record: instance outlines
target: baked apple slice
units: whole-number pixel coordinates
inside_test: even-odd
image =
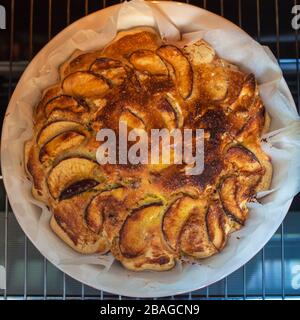
[[[168,94],[162,97],[154,97],[152,101],[150,106],[153,111],[150,117],[149,114],[146,122],[151,129],[155,127],[158,128],[166,128],[171,131],[171,130],[182,126],[182,122],[183,120],[180,107],[177,103],[173,97],[168,97]]]
[[[187,57],[188,56],[193,66],[199,66],[202,64],[207,64],[212,62],[215,56],[215,52],[213,48],[206,43],[205,41],[201,40],[198,41],[184,47],[183,51]]]
[[[221,185],[220,191],[219,192],[222,205],[225,212],[228,216],[230,218],[235,222],[242,226],[245,222],[248,217],[248,209],[246,204],[249,199],[249,192],[245,192],[244,188],[241,187],[237,177],[235,176],[232,176],[225,178]]]
[[[173,202],[166,211],[163,217],[162,227],[162,231],[166,240],[169,245],[175,252],[179,251],[180,238],[182,229],[191,213],[195,207],[195,202],[192,198],[188,197],[181,197]]]
[[[180,128],[183,126],[184,120],[183,114],[182,111],[180,104],[176,98],[170,93],[167,93],[165,97],[175,116],[176,126],[176,128]]]
[[[237,145],[232,147],[228,149],[225,155],[225,162],[227,162],[231,164],[234,171],[238,171],[241,173],[245,172],[246,173],[259,173],[263,170],[260,163],[256,156],[252,152],[240,145]]]
[[[197,206],[194,207],[183,227],[181,232],[180,241],[180,250],[182,255],[192,257],[196,259],[200,259],[204,258],[209,257],[218,252],[218,251],[210,239],[208,231],[206,217],[208,208],[206,203],[204,201],[203,203],[199,202]]]
[[[36,140],[38,145],[41,147],[49,141],[55,137],[63,133],[68,131],[72,131],[84,134],[85,132],[84,127],[79,123],[72,121],[54,121],[56,122],[51,122],[45,125],[40,131],[37,136]]]
[[[63,200],[93,188],[100,183],[104,181],[104,177],[98,164],[95,162],[85,158],[71,158],[60,161],[50,172],[47,180],[50,193],[54,199]]]
[[[190,96],[192,92],[193,82],[193,74],[191,66],[188,60],[177,47],[169,45],[162,46],[156,51],[159,56],[170,65],[171,65],[173,69],[175,74],[175,78],[178,90],[181,96],[186,99]]]
[[[44,118],[45,115],[44,112],[46,104],[53,99],[57,98],[58,97],[62,94],[61,85],[57,84],[49,88],[43,92],[42,98],[39,102],[35,107],[33,113],[36,123],[37,121],[38,123],[39,119]]]
[[[43,146],[40,151],[39,158],[39,159],[42,163],[54,158],[65,151],[80,145],[81,144],[85,141],[86,137],[86,136],[78,132],[72,131],[68,131],[63,133],[62,133],[52,139]]]
[[[231,124],[231,132],[234,134],[240,134],[240,133],[251,119],[255,118],[260,113],[263,108],[263,104],[261,100],[258,95],[258,91],[254,75],[250,74],[245,77],[245,78],[239,95],[235,101],[229,106],[228,111],[228,118]]]
[[[125,109],[120,116],[119,121],[126,122],[128,127],[132,129],[145,129],[145,123],[143,119],[140,114],[136,111],[130,108],[125,108]]]
[[[82,97],[86,98],[93,97],[101,97],[105,95],[109,91],[110,87],[108,81],[104,78],[98,75],[96,75],[90,72],[84,71],[78,71],[68,75],[62,82],[62,88],[65,94],[77,97]]]
[[[64,77],[72,73],[79,71],[84,71],[88,70],[90,66],[101,54],[102,53],[98,51],[83,53],[79,51],[78,51],[73,54],[73,56],[70,60],[64,63],[60,68],[60,72],[62,76],[63,77]]]
[[[169,251],[164,241],[161,231],[161,221],[164,208],[162,202],[158,202],[154,203],[149,203],[133,210],[124,223],[121,229],[119,238],[113,245],[112,250],[116,257],[126,268],[137,271],[140,270],[168,270],[172,268],[175,263],[172,255]]]
[[[160,225],[161,219],[162,203],[154,203],[156,204],[147,205],[143,207],[137,209],[132,212],[125,222],[121,230],[120,235],[120,248],[123,255],[127,257],[135,257],[140,255],[144,253],[149,245],[149,241],[153,240],[153,243],[159,243],[161,242],[159,234],[160,232]]]
[[[32,142],[33,141],[28,141],[25,145],[25,169],[28,174],[28,176],[32,177],[33,184],[32,189],[32,193],[35,198],[45,203],[48,203],[48,196],[45,191],[47,190],[47,185],[45,176],[44,171],[38,160],[39,154],[38,149],[33,147]]]
[[[51,219],[50,225],[53,231],[72,248],[81,253],[87,254],[98,253],[106,253],[110,248],[110,244],[104,232],[96,233],[89,229],[86,225],[84,216],[86,204],[88,203],[93,195],[85,193],[86,194],[81,194],[71,199],[66,199],[55,204],[53,208],[53,215]]]
[[[86,209],[86,213],[85,217],[87,225],[93,232],[98,233],[104,230],[107,237],[111,242],[119,233],[119,231],[123,224],[125,218],[126,218],[128,211],[126,203],[127,195],[126,188],[115,185],[110,190],[104,191],[94,197]]]
[[[259,96],[258,95],[258,92],[256,84],[255,76],[252,74],[248,74],[245,78],[242,88],[239,95],[237,99],[234,103],[231,104],[229,108],[233,111],[237,111],[241,110],[242,111],[244,110],[249,111],[249,107],[251,107],[254,101],[255,97]]]
[[[224,213],[221,208],[214,204],[210,205],[208,203],[205,199],[196,200],[190,197],[186,196],[178,199],[167,209],[164,215],[162,229],[166,241],[172,249],[178,254],[188,255],[197,259],[211,256],[224,246],[227,239],[224,226]]]
[[[99,75],[110,81],[113,85],[119,85],[123,83],[127,76],[127,73],[125,68],[122,63],[118,60],[102,57],[104,58],[98,58],[90,67],[90,71],[95,74]]]
[[[74,113],[81,113],[86,112],[90,109],[88,107],[83,101],[79,102],[74,98],[70,96],[65,95],[61,95],[59,96],[54,98],[49,101],[45,106],[45,114],[48,119],[54,111],[59,110],[64,111],[68,111]]]
[[[129,60],[135,69],[141,72],[155,76],[168,76],[168,70],[165,64],[159,56],[152,51],[148,50],[139,50],[134,52],[130,55],[130,56]]]
[[[233,175],[226,177],[222,182],[219,190],[219,194],[223,209],[226,214],[231,221],[228,221],[231,226],[230,232],[238,229],[243,226],[248,217],[249,209],[248,211],[247,205],[253,198],[260,183],[263,175],[256,173],[252,174],[246,175],[238,175],[240,176]]]
[[[220,251],[225,245],[227,240],[227,232],[225,222],[226,224],[226,219],[224,211],[218,203],[214,203],[210,205],[207,213],[206,218],[207,229],[210,241],[212,242],[216,249]]]
[[[228,171],[233,174],[224,179],[219,190],[220,197],[224,211],[234,221],[241,225],[243,225],[248,216],[248,209],[246,205],[251,199],[255,195],[256,189],[264,173],[264,170],[256,156],[252,152],[240,145],[236,145],[228,149],[224,159],[228,166]]]
[[[261,108],[257,114],[251,117],[239,130],[237,136],[237,140],[252,145],[259,145],[260,143],[260,138],[265,128],[269,126],[269,117],[261,103],[262,102],[258,102],[261,106]]]
[[[104,221],[102,204],[104,204],[98,199],[102,200],[102,196],[101,194],[94,197],[88,206],[86,210],[86,214],[85,217],[87,225],[91,231],[98,234],[99,233],[103,230],[103,221]]]

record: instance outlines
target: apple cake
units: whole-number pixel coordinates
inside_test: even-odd
[[[249,215],[247,204],[255,199],[257,192],[269,189],[272,175],[271,159],[261,148],[261,135],[268,130],[270,120],[260,97],[255,77],[218,56],[213,48],[202,40],[180,47],[166,43],[152,28],[136,28],[131,30],[119,32],[115,39],[101,50],[90,52],[75,52],[59,69],[60,79],[57,84],[47,89],[34,109],[33,114],[34,136],[25,144],[25,169],[32,182],[32,195],[47,205],[51,212],[50,226],[57,236],[75,250],[83,254],[105,254],[109,252],[126,268],[137,271],[144,270],[169,270],[179,261],[195,262],[218,253],[224,248],[231,233],[243,227]],[[120,119],[126,121],[129,128],[142,128],[148,133],[153,129],[204,129],[204,171],[198,175],[186,175],[184,169],[187,164],[99,164],[95,155],[101,143],[95,137],[101,128],[109,128],[117,132]]]

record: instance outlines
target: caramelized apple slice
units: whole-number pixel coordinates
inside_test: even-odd
[[[110,248],[110,243],[104,233],[97,234],[93,232],[86,226],[84,216],[86,204],[92,196],[91,194],[81,194],[71,199],[66,199],[55,204],[53,208],[53,215],[50,224],[53,231],[70,246],[75,250],[81,253],[87,254],[98,253],[106,253]]]
[[[183,197],[176,200],[166,211],[163,218],[162,229],[165,238],[167,242],[174,251],[178,251],[179,240],[183,226],[185,225],[185,223],[192,211],[195,207],[195,202],[192,198],[188,197]]]
[[[113,246],[112,250],[116,257],[121,260],[122,264],[128,268],[134,270],[170,270],[174,265],[174,261],[167,248],[162,237],[161,230],[161,222],[163,211],[163,207],[161,202],[147,204],[134,210],[126,220],[120,232],[120,237],[118,242]]]
[[[42,146],[49,141],[60,134],[69,131],[79,132],[84,133],[85,131],[82,125],[76,122],[70,121],[58,121],[49,123],[44,127],[43,127],[37,136],[37,142],[39,146]]]
[[[260,182],[264,171],[258,159],[253,153],[242,146],[238,145],[230,148],[225,155],[225,162],[228,162],[231,166],[231,170],[238,173],[238,176],[229,176],[223,180],[220,190],[220,197],[224,211],[234,221],[242,225],[243,225],[248,216],[248,209],[246,205],[249,200],[255,195],[256,188]]]
[[[82,134],[77,132],[72,131],[69,131],[62,133],[52,139],[42,147],[40,151],[39,158],[42,163],[52,158],[53,158],[67,150],[79,145],[85,140],[85,135]]]
[[[174,70],[176,82],[180,95],[185,99],[191,95],[193,83],[193,74],[191,66],[189,62],[179,49],[173,46],[169,45],[165,45],[160,47],[157,51],[157,53],[161,58],[172,66]]]
[[[45,108],[45,112],[47,119],[51,114],[52,112],[56,110],[60,110],[67,111],[75,113],[82,113],[88,111],[88,106],[78,102],[76,99],[70,96],[65,95],[61,95],[52,99],[46,104]]]
[[[244,224],[248,216],[248,209],[246,205],[248,200],[249,194],[243,194],[242,189],[238,180],[236,176],[231,176],[224,179],[219,192],[223,208],[226,214],[236,222],[241,225],[245,225]]]
[[[71,58],[71,61],[68,61],[61,66],[60,70],[63,77],[67,76],[69,74],[79,71],[85,71],[89,69],[89,67],[94,60],[102,53],[98,51],[94,52],[83,53],[79,52],[75,52],[76,57]]]
[[[262,169],[261,165],[259,161],[255,155],[252,152],[240,145],[229,148],[225,156],[225,161],[227,161],[231,163],[233,167],[234,170],[251,173],[259,173]]]
[[[48,198],[46,193],[47,187],[44,171],[38,160],[38,149],[32,145],[32,141],[28,141],[25,145],[25,170],[27,171],[28,175],[32,177],[33,184],[32,189],[32,193],[35,198],[45,203],[47,203]]]
[[[107,58],[98,58],[90,67],[90,71],[107,79],[113,84],[115,85],[119,85],[123,83],[127,76],[127,73],[125,68],[122,63],[118,60]]]
[[[115,236],[117,236],[127,214],[127,209],[125,205],[126,192],[125,188],[122,188],[116,185],[113,189],[101,192],[101,193],[93,198],[86,210],[86,215],[85,217],[87,225],[93,232],[98,233],[104,230],[107,237],[111,242]]]
[[[182,254],[190,256],[199,259],[205,258],[210,256],[216,253],[217,249],[210,240],[206,223],[207,207],[206,202],[200,203],[193,209],[182,230],[180,240],[180,247]]]
[[[67,187],[62,191],[60,195],[59,200],[64,200],[72,197],[93,188],[99,184],[98,181],[97,181],[93,179],[84,179],[73,183]]]
[[[249,119],[242,127],[238,132],[237,140],[245,142],[251,145],[259,145],[260,141],[260,138],[265,126],[269,127],[268,126],[268,122],[269,120],[268,116],[265,111],[264,107],[261,104],[261,108],[259,112],[254,116]]]
[[[184,119],[181,107],[180,108],[180,104],[175,98],[172,94],[168,93],[166,96],[166,99],[172,109],[174,113],[176,122],[176,126],[177,128],[181,128],[183,125]]]
[[[148,74],[158,76],[168,76],[168,70],[166,66],[159,56],[152,51],[148,50],[140,50],[133,52],[130,56],[129,60],[136,70],[147,73]]]
[[[255,117],[260,113],[263,108],[262,102],[258,95],[258,92],[254,76],[250,73],[245,79],[241,90],[239,95],[235,101],[230,105],[228,109],[229,111],[228,118],[231,124],[231,130],[233,134],[238,134],[242,131],[249,121]],[[257,136],[254,133],[253,136]]]
[[[250,107],[253,103],[255,98],[258,94],[255,77],[252,73],[246,76],[246,77],[239,95],[237,99],[234,103],[230,105],[230,109],[234,111],[244,110],[249,111]]]
[[[98,200],[101,199],[101,195],[97,195],[99,196],[94,197],[88,207],[86,213],[86,217],[85,215],[87,225],[91,231],[98,234],[98,233],[102,231],[104,216],[103,218],[103,213],[100,206],[102,205],[102,202]]]
[[[165,127],[170,130],[174,129],[178,127],[177,120],[177,115],[175,112],[175,111],[172,106],[167,99],[162,99],[158,101],[160,102],[156,104],[157,112],[159,112],[165,124]]]
[[[72,95],[78,97],[101,97],[105,95],[108,91],[110,87],[108,83],[104,78],[94,74],[90,72],[79,71],[69,75],[64,79],[62,84],[62,88],[65,94]]]
[[[217,250],[221,250],[224,246],[226,242],[227,239],[225,229],[225,220],[224,212],[220,206],[216,204],[212,204],[209,208],[207,213],[206,220],[208,233],[210,241],[211,241]]]
[[[100,57],[102,58],[98,58],[91,64],[90,69],[91,71],[96,73],[105,70],[113,68],[118,68],[123,66],[122,62],[118,60],[110,58],[104,57]]]
[[[39,102],[34,109],[33,115],[36,120],[42,116],[43,118],[44,116],[44,112],[46,104],[50,101],[56,98],[61,95],[61,86],[57,84],[57,85],[51,87],[44,91],[43,94],[42,98]]]
[[[171,131],[173,129],[177,128],[181,125],[183,120],[180,107],[172,96],[168,98],[168,93],[165,97],[161,97],[153,98],[151,105],[153,112],[145,118],[148,120],[146,122],[149,128],[166,128]]]
[[[121,121],[126,122],[128,127],[132,129],[143,129],[145,128],[145,124],[143,119],[138,113],[133,110],[129,108],[126,108],[122,113],[119,119],[119,121]]]
[[[146,205],[146,207],[142,207],[135,210],[130,215],[125,222],[121,230],[120,235],[120,248],[122,253],[127,257],[135,257],[145,253],[146,249],[150,246],[149,240],[159,244],[161,242],[159,234],[160,230],[161,215],[162,207],[160,202],[156,204]]]
[[[215,50],[204,41],[202,40],[198,40],[200,41],[195,42],[190,45],[185,46],[183,50],[184,52],[189,58],[191,62],[194,66],[198,66],[202,64],[211,63],[215,56]]]
[[[101,170],[97,163],[85,158],[69,158],[58,163],[50,172],[48,179],[48,187],[51,195],[56,199],[60,199],[69,197],[87,190],[92,188],[104,180]]]

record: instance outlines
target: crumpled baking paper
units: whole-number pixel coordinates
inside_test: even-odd
[[[300,188],[300,123],[294,102],[282,74],[280,67],[269,49],[260,45],[237,27],[221,18],[203,10],[201,18],[188,22],[189,17],[182,20],[177,27],[168,15],[167,7],[139,0],[134,0],[114,7],[101,23],[96,18],[101,12],[93,14],[65,31],[64,39],[55,39],[47,45],[33,61],[24,74],[10,102],[5,119],[2,138],[2,168],[5,182],[11,205],[20,224],[30,239],[49,260],[70,275],[96,288],[112,292],[138,296],[147,296],[164,295],[173,292],[182,292],[208,285],[240,267],[262,248],[276,230],[285,216],[293,198]],[[76,50],[88,51],[101,48],[113,39],[117,31],[139,26],[150,26],[156,28],[165,40],[180,46],[203,38],[211,45],[221,57],[237,65],[246,71],[254,73],[258,81],[260,93],[266,108],[272,119],[270,132],[264,136],[263,149],[271,156],[274,172],[270,190],[259,194],[259,203],[250,203],[250,217],[244,228],[233,234],[224,250],[219,254],[194,265],[186,264],[179,264],[172,270],[166,273],[148,272],[135,273],[126,270],[115,262],[111,254],[103,255],[81,255],[72,250],[53,233],[49,226],[50,214],[48,209],[31,196],[31,184],[26,177],[23,167],[23,155],[24,143],[32,136],[32,109],[41,97],[43,90],[58,81],[58,68]],[[88,19],[92,20],[93,29],[85,27],[89,23]],[[125,280],[126,286],[121,285]]]

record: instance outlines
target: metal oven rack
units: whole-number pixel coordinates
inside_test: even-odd
[[[92,0],[0,0],[0,5],[6,8],[7,22],[6,30],[0,30],[0,110],[2,118],[13,90],[21,74],[33,56],[57,33],[70,23],[83,16],[107,6],[118,3],[118,1]],[[226,278],[207,288],[186,294],[168,298],[178,299],[300,299],[300,199],[298,195],[294,201],[285,221],[262,251],[244,266]],[[78,282],[64,274],[56,268],[42,256],[26,237],[20,228],[9,205],[1,175],[0,184],[0,284],[5,285],[5,289],[0,289],[0,299],[129,299],[122,296],[117,296],[93,289]],[[258,41],[270,47],[280,64],[298,107],[300,102],[299,69],[299,44],[298,31],[291,27],[292,7],[298,4],[296,0],[189,0],[185,2],[207,9],[225,17],[240,26]]]

